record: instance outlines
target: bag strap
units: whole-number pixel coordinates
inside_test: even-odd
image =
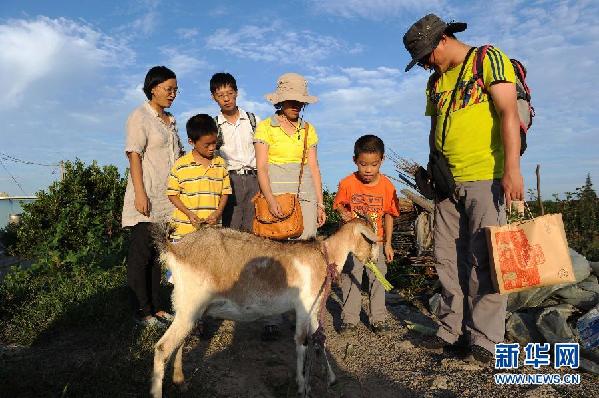
[[[251,112],[248,112],[246,111],[251,127],[252,131],[252,133],[255,133],[256,129],[256,124],[257,126],[255,114]]]
[[[304,122],[304,126],[305,132],[303,150],[302,158],[301,162],[299,178],[297,194],[299,196],[304,167],[304,162],[306,157],[307,145],[307,138],[309,130],[309,124],[308,122]]]
[[[483,92],[487,91],[484,84],[484,71],[483,66],[484,60],[489,49],[494,48],[488,44],[477,48],[476,53],[475,60],[472,67],[473,78],[477,84],[482,88]]]
[[[468,52],[464,60],[456,82],[456,84],[452,93],[447,109],[445,113],[445,117],[443,123],[442,136],[442,140],[441,153],[443,153],[444,146],[446,135],[447,122],[449,118],[449,114],[453,105],[455,101],[456,96],[458,87],[462,79],[466,65],[470,56],[475,49],[473,46]]]
[[[217,149],[220,149],[221,146],[224,145],[224,138],[221,125],[220,125],[218,120],[218,116],[214,116],[214,120],[216,125],[217,125]]]

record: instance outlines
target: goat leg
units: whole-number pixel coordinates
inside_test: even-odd
[[[322,351],[324,355],[326,365],[328,380],[328,385],[330,386],[336,383],[336,376],[330,364],[328,356],[326,349],[326,346],[322,346]]]
[[[305,340],[302,342],[296,342],[297,358],[297,375],[296,379],[298,387],[298,395],[302,397],[307,397],[308,391],[308,385],[306,381],[306,374],[306,370],[309,365],[310,358],[305,351],[309,348],[308,347]]]
[[[182,347],[184,340],[191,330],[194,324],[193,318],[181,316],[181,314],[177,313],[173,322],[162,337],[155,346],[154,363],[154,368],[153,372],[151,393],[153,398],[161,398],[165,364],[170,358],[174,351],[178,348]]]
[[[182,343],[179,347],[176,353],[173,365],[173,376],[172,380],[174,384],[178,385],[182,385],[185,379],[182,367],[182,356],[183,348],[184,344]]]

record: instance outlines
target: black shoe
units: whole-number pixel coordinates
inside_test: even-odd
[[[449,347],[450,345],[448,342],[438,336],[434,335],[430,335],[428,336],[424,336],[421,341],[420,346],[427,349],[432,350],[443,352],[443,349]]]
[[[343,336],[351,335],[352,334],[357,330],[357,326],[354,324],[343,322],[340,327],[338,333]]]
[[[276,325],[268,325],[266,326],[265,326],[262,334],[261,337],[263,341],[275,341],[279,339],[280,335],[280,330],[278,326]]]
[[[459,359],[465,359],[470,356],[471,352],[470,346],[464,342],[460,339],[453,344],[448,345],[443,349],[443,353],[448,355],[452,357],[455,357]]]
[[[481,364],[488,365],[492,364],[494,359],[494,354],[482,347],[477,345],[472,345],[471,349],[472,357],[477,361],[481,363]]]
[[[392,330],[391,326],[385,321],[380,321],[374,323],[370,325],[370,329],[376,334],[378,335],[382,335],[390,333]]]

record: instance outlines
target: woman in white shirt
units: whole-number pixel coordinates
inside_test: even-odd
[[[168,174],[175,161],[181,154],[182,149],[174,117],[164,109],[171,107],[178,90],[175,72],[163,66],[157,66],[150,69],[146,75],[143,90],[148,100],[133,111],[128,118],[126,126],[126,144],[125,151],[129,161],[130,171],[124,201],[122,217],[122,225],[131,229],[129,250],[127,260],[128,282],[132,292],[132,297],[138,321],[145,325],[155,324],[172,320],[172,315],[168,314],[160,304],[159,297],[161,270],[151,236],[151,224],[170,217],[173,207],[166,195]]]

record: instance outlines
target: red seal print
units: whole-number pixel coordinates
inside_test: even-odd
[[[519,288],[535,286],[540,284],[540,278],[538,266],[546,261],[542,249],[539,245],[531,245],[523,230],[516,230],[514,231],[501,231],[495,232],[494,237],[498,250],[500,270],[503,282],[503,289],[507,291]]]

